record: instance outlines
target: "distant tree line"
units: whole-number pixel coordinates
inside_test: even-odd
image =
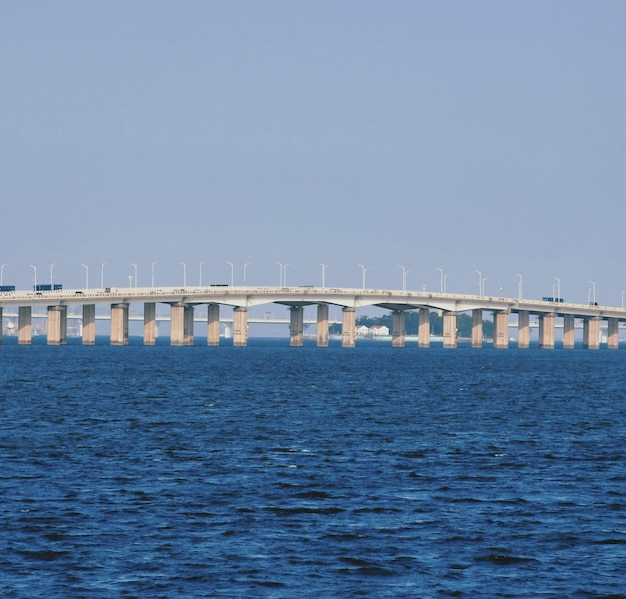
[[[369,327],[376,325],[386,326],[392,333],[392,314],[388,313],[378,317],[359,316],[356,320],[356,325],[363,325]],[[471,338],[472,334],[472,316],[466,313],[460,313],[457,317],[457,328],[459,337]],[[413,335],[418,334],[419,315],[419,311],[406,311],[406,333]],[[432,335],[443,335],[443,318],[435,311],[430,311],[430,331]],[[487,339],[493,339],[493,322],[490,320],[483,320],[483,337]],[[330,334],[341,334],[341,324],[332,324],[329,329]]]

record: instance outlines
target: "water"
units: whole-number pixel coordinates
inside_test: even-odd
[[[0,585],[3,597],[173,597],[472,597],[626,597],[626,422],[625,395],[626,353],[622,351],[547,350],[395,349],[374,342],[351,349],[288,348],[286,340],[252,340],[248,348],[108,346],[20,347],[8,338],[0,349],[0,524]]]

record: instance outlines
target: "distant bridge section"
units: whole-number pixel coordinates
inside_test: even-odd
[[[207,305],[207,345],[220,345],[220,307],[233,308],[233,342],[235,346],[246,346],[248,339],[248,310],[257,306],[274,304],[289,307],[290,345],[302,346],[304,336],[304,307],[316,305],[317,344],[321,347],[327,346],[329,338],[329,306],[339,306],[342,311],[342,345],[349,348],[355,345],[356,309],[367,307],[378,307],[392,311],[392,346],[404,348],[406,339],[405,315],[407,310],[419,311],[418,340],[420,348],[430,345],[430,312],[437,309],[443,316],[443,346],[450,348],[457,347],[457,315],[469,311],[472,315],[472,346],[482,346],[482,312],[492,312],[494,323],[494,347],[507,348],[509,343],[508,327],[511,314],[517,314],[518,348],[528,348],[530,339],[530,316],[535,315],[539,321],[539,345],[544,348],[554,348],[555,318],[563,319],[563,348],[574,348],[575,320],[582,320],[584,348],[595,349],[600,347],[600,321],[607,321],[607,346],[612,349],[619,348],[618,331],[620,322],[626,322],[626,309],[606,306],[539,300],[428,292],[369,289],[310,287],[261,287],[220,285],[204,287],[175,287],[72,289],[0,292],[0,322],[3,308],[18,309],[18,344],[30,344],[32,340],[32,307],[46,306],[48,344],[64,344],[67,340],[67,306],[82,306],[82,338],[85,345],[95,344],[96,305],[106,304],[110,309],[111,332],[110,341],[112,345],[126,345],[128,341],[129,309],[130,303],[143,305],[144,343],[151,346],[156,340],[156,304],[170,305],[171,345],[191,345],[194,338],[194,308],[199,305]]]

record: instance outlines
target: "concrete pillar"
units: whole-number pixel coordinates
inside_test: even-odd
[[[473,309],[472,312],[472,348],[482,348],[483,332],[482,313],[482,309]]]
[[[207,345],[212,346],[219,346],[220,340],[220,328],[219,311],[220,309],[219,304],[208,304],[207,319]]]
[[[443,347],[448,348],[457,348],[457,312],[445,311],[443,313]]]
[[[233,346],[247,346],[248,336],[247,307],[235,307],[234,310],[233,326],[234,330],[233,335]]]
[[[428,308],[420,308],[419,311],[418,336],[418,346],[421,348],[428,348],[430,345],[430,312]]]
[[[406,312],[403,310],[393,310],[392,315],[392,347],[396,347],[401,348],[405,347],[406,335]]]
[[[494,331],[493,334],[493,346],[497,349],[507,349],[509,340],[509,313],[506,311],[498,311],[493,314]]]
[[[304,330],[303,319],[303,306],[290,306],[290,347],[302,347],[304,338],[303,334]]]
[[[554,339],[554,321],[555,319],[554,314],[544,314],[539,316],[539,347],[545,349],[553,349],[555,344]]]
[[[608,340],[607,338],[608,345],[608,349],[619,349],[619,320],[616,318],[608,318]]]
[[[194,306],[180,302],[171,305],[171,336],[170,341],[172,346],[180,346],[193,345],[193,337],[194,333],[193,326],[193,316]]]
[[[184,345],[193,346],[194,344],[194,305],[185,305],[184,312]]]
[[[95,345],[96,333],[95,304],[84,304],[82,307],[82,345]]]
[[[111,304],[111,323],[110,344],[117,346],[128,345],[129,303]]]
[[[599,349],[600,334],[599,325],[599,317],[585,317],[583,325],[583,349]]]
[[[563,318],[563,349],[574,349],[575,345],[575,319],[574,315],[566,314]]]
[[[318,304],[317,309],[317,347],[328,347],[329,343],[329,326],[328,322],[329,318],[329,306],[326,304]]]
[[[144,322],[143,341],[144,345],[152,346],[156,344],[156,302],[146,302],[144,305]]]
[[[29,345],[32,343],[32,310],[30,306],[20,306],[18,309],[18,344]]]
[[[47,306],[47,341],[48,345],[65,345],[67,342],[67,306],[63,305]]]
[[[518,314],[518,348],[523,349],[528,349],[530,344],[530,336],[529,315],[529,311],[520,311]]]
[[[356,332],[355,328],[356,326],[355,309],[350,307],[346,307],[342,309],[342,347],[355,347],[355,342]]]

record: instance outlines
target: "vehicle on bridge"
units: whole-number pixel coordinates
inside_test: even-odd
[[[548,297],[544,297],[543,296],[542,301],[550,302],[563,303],[565,299],[561,298]]]
[[[14,285],[0,285],[0,293],[7,293],[14,292],[16,288]]]

